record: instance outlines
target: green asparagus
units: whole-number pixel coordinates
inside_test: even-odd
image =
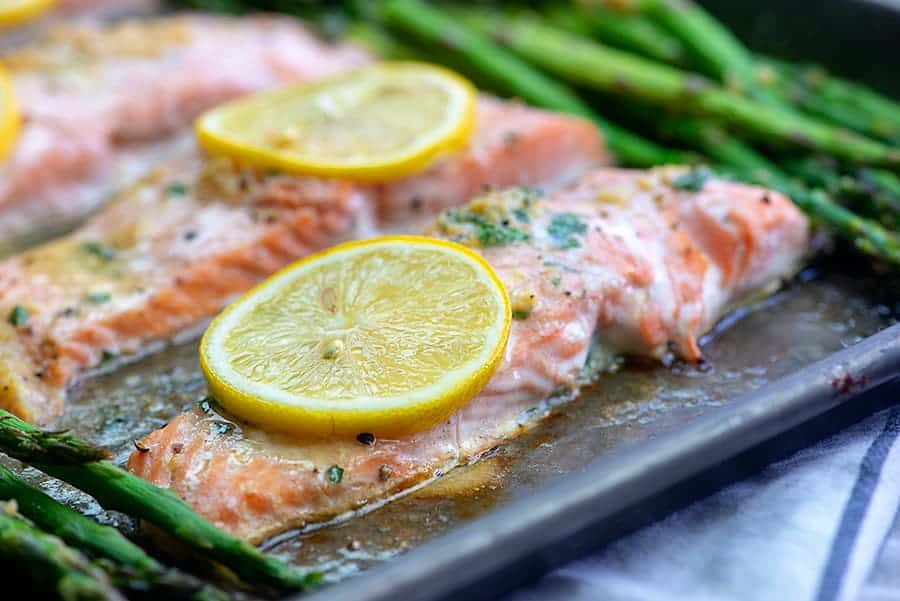
[[[46,457],[56,463],[84,463],[108,458],[109,454],[106,450],[84,442],[63,432],[50,432],[39,429],[5,411],[0,414],[0,448],[13,450],[16,456],[27,462],[36,457]]]
[[[849,107],[866,114],[882,123],[884,127],[890,127],[895,132],[900,126],[900,102],[888,98],[863,85],[833,76],[821,67],[801,67],[782,61],[766,59],[766,63],[781,72],[781,76],[789,80],[800,82],[829,101]]]
[[[742,95],[753,97],[764,103],[786,109],[787,105],[768,88],[757,86],[755,79],[756,71],[753,56],[730,30],[724,27],[703,8],[691,0],[615,0],[606,0],[607,4],[619,7],[628,6],[632,11],[644,15],[673,35],[689,52],[696,63],[707,73],[730,89]]]
[[[666,149],[614,125],[601,118],[571,90],[543,74],[452,18],[418,0],[388,0],[384,6],[384,17],[388,25],[407,32],[450,51],[457,52],[477,71],[497,82],[505,93],[516,95],[536,105],[592,119],[604,133],[609,147],[620,163],[633,166],[648,166],[656,164],[680,163],[691,159],[683,154]]]
[[[683,64],[686,59],[686,49],[679,40],[653,22],[643,18],[598,6],[579,8],[564,4],[554,3],[542,13],[555,25],[589,37],[596,37],[602,41],[616,47],[632,51],[652,59],[672,64]]]
[[[0,439],[0,451],[70,484],[93,496],[105,508],[119,511],[147,521],[196,550],[201,554],[226,566],[246,582],[263,584],[284,589],[305,590],[317,584],[320,575],[301,571],[261,552],[251,545],[220,530],[197,514],[176,495],[107,462],[71,463],[59,463],[59,457],[52,446],[45,449],[32,445],[23,454],[17,444],[8,445]],[[18,427],[24,431],[36,430],[20,420],[5,420],[6,427]],[[11,414],[0,410],[0,419]]]
[[[184,598],[227,599],[226,595],[198,579],[165,567],[127,539],[115,528],[101,525],[55,500],[22,480],[6,467],[0,465],[0,498],[15,499],[19,513],[44,531],[58,537],[68,544],[92,557],[109,560],[107,571],[112,573],[114,582],[122,588],[151,592],[155,595]]]
[[[80,553],[64,544],[60,539],[39,530],[15,514],[15,502],[9,502],[0,507],[0,556],[8,567],[13,567],[32,584],[33,590],[52,595],[65,601],[125,601],[124,597],[114,588],[104,572],[94,565]]]
[[[896,110],[896,116],[890,112],[892,102],[863,86],[837,80],[828,76],[824,70],[813,68],[801,68],[786,62],[764,57],[757,57],[757,79],[761,84],[771,88],[807,112],[861,133],[900,145],[900,105]]]
[[[746,98],[717,86],[699,76],[647,60],[547,26],[530,17],[503,18],[467,10],[465,17],[468,23],[537,65],[575,83],[708,117],[712,117],[763,139],[821,151],[863,164],[900,167],[900,150],[840,128]]]

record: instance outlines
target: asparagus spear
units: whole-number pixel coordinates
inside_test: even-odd
[[[388,25],[410,33],[440,47],[445,51],[456,52],[471,65],[474,70],[497,82],[504,92],[519,96],[532,104],[584,117],[594,121],[603,132],[609,147],[620,163],[633,166],[648,166],[656,164],[687,162],[688,157],[659,146],[602,119],[570,89],[543,74],[452,18],[418,0],[388,0],[384,5],[383,17]]]
[[[777,73],[782,80],[796,82],[819,96],[825,101],[844,106],[864,114],[876,122],[875,127],[884,127],[890,132],[897,132],[900,127],[900,102],[888,98],[876,92],[867,86],[835,77],[822,68],[813,66],[799,66],[769,58],[759,58],[760,62]]]
[[[893,102],[863,86],[833,79],[823,69],[799,67],[786,62],[764,57],[757,57],[757,81],[768,86],[807,112],[859,132],[896,144],[900,143],[900,104],[893,114],[890,108]]]
[[[547,18],[557,26],[590,37],[595,37],[613,46],[632,51],[656,60],[671,64],[683,64],[686,59],[686,49],[680,41],[650,20],[599,6],[576,8],[557,3],[550,6],[546,12]]]
[[[68,435],[64,431],[51,432],[38,429],[4,410],[0,415],[0,448],[15,450],[10,455],[14,455],[27,462],[36,457],[52,457],[52,461],[59,463],[82,463],[108,458],[109,454],[107,450],[95,446]]]
[[[658,105],[688,110],[696,114],[715,118],[762,138],[825,152],[857,163],[900,167],[900,151],[870,139],[810,118],[751,100],[717,86],[699,76],[647,60],[544,25],[529,17],[504,18],[467,11],[465,16],[468,23],[532,62],[572,82],[639,99]]]
[[[35,589],[55,596],[66,601],[125,601],[124,597],[114,588],[102,570],[91,564],[82,554],[67,546],[60,540],[37,529],[15,514],[15,502],[9,502],[0,512],[0,557],[30,580]]]
[[[127,539],[115,528],[104,526],[60,503],[20,479],[9,469],[0,464],[0,498],[15,499],[19,513],[45,532],[58,537],[67,543],[93,557],[105,559],[112,563],[105,567],[114,575],[113,579],[120,587],[164,596],[184,598],[227,599],[226,595],[196,578],[165,567]]]
[[[786,108],[785,104],[770,90],[756,85],[755,77],[756,73],[753,56],[733,33],[722,25],[699,5],[690,0],[614,0],[605,0],[606,3],[620,8],[625,7],[644,15],[669,32],[689,51],[695,61],[710,75],[737,93],[754,97],[765,103]]]
[[[859,212],[878,220],[885,226],[892,229],[900,229],[900,197],[887,190],[882,189],[876,181],[867,178],[877,176],[869,172],[858,178],[842,174],[835,162],[827,157],[805,157],[796,159],[787,159],[782,162],[788,171],[811,185],[822,189],[833,197],[840,198]]]
[[[54,447],[42,448],[32,445],[23,454],[17,445],[8,445],[0,439],[0,451],[27,463],[44,472],[69,483],[94,497],[105,508],[123,512],[153,524],[204,555],[228,567],[246,582],[264,584],[283,589],[305,590],[317,584],[320,575],[313,573],[305,573],[261,552],[251,545],[220,530],[197,514],[177,496],[107,462],[61,463]],[[28,431],[36,429],[21,420],[3,420],[6,426]],[[0,409],[0,417],[11,415]]]

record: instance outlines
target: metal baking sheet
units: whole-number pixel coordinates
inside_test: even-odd
[[[666,506],[647,501],[751,447],[858,398],[854,395],[888,380],[900,371],[899,283],[860,260],[834,257],[819,261],[773,297],[729,315],[702,343],[707,362],[700,366],[627,363],[521,436],[476,463],[453,471],[376,510],[341,522],[289,533],[267,543],[267,549],[301,565],[323,570],[328,586],[310,599],[346,600],[488,598],[613,535],[624,510],[639,510],[647,520],[659,516]],[[204,396],[205,387],[196,362],[196,344],[186,342],[116,372],[85,381],[74,392],[70,410],[58,425],[114,449],[119,463],[133,450],[132,442]],[[900,53],[891,53],[885,27],[900,40],[900,15],[866,2],[823,2],[804,22],[791,2],[734,2],[722,17],[740,26],[740,32],[783,55],[829,59],[844,46],[844,56],[869,56],[856,72],[887,90],[900,88],[900,81],[883,75],[900,73]],[[25,476],[58,497],[103,521],[133,530],[125,516],[105,513],[90,499],[27,468]],[[807,28],[836,32],[815,41]],[[846,10],[851,10],[856,21],[846,24]],[[837,428],[845,417],[833,413]],[[796,45],[784,47],[784,39],[796,40]],[[710,3],[720,13],[723,3]]]

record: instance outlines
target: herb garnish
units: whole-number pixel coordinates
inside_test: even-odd
[[[26,308],[21,305],[16,305],[11,311],[8,317],[8,322],[15,327],[21,327],[28,321],[29,313]]]
[[[523,223],[530,223],[530,218],[528,214],[524,208],[515,208],[511,212],[517,220]]]
[[[99,365],[100,367],[104,367],[113,361],[117,358],[117,354],[111,351],[107,350],[102,350],[101,357]]]
[[[550,237],[557,248],[564,249],[576,248],[580,246],[580,242],[576,236],[586,233],[587,226],[575,213],[560,213],[553,216],[547,229],[547,233]]]
[[[208,424],[213,434],[219,437],[224,436],[235,430],[234,424],[228,422],[222,421],[212,421]]]
[[[178,197],[185,196],[188,190],[187,186],[181,183],[176,182],[169,185],[165,190],[166,195],[170,197]]]
[[[328,468],[326,472],[327,478],[331,483],[336,484],[341,482],[343,475],[344,471],[339,465],[333,465]]]
[[[514,310],[511,315],[513,319],[518,320],[523,320],[527,319],[530,315],[531,311],[523,310]]]
[[[114,249],[98,241],[89,241],[83,243],[80,248],[84,252],[90,254],[107,261],[114,259],[116,255],[116,253]]]
[[[476,229],[476,236],[481,246],[486,247],[502,246],[508,244],[529,240],[528,234],[514,227],[506,225],[497,225],[490,222],[486,217],[465,210],[457,209],[448,212],[447,217],[450,222],[460,224],[473,224]]]
[[[102,304],[110,301],[112,297],[110,293],[106,292],[101,292],[99,293],[94,293],[88,294],[85,298],[86,301],[93,304]]]
[[[557,276],[558,277],[554,277],[550,280],[552,285],[555,287],[559,286],[561,282],[561,278]]]
[[[672,184],[674,188],[685,191],[698,192],[702,190],[706,182],[711,177],[711,171],[701,166],[700,168],[692,169],[676,178]]]

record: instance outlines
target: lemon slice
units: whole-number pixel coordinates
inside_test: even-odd
[[[18,135],[21,119],[14,91],[12,79],[8,72],[0,64],[0,162],[7,157]]]
[[[500,363],[509,333],[511,312],[506,290],[483,257],[456,243],[421,237],[395,236],[343,244],[312,256],[286,268],[230,306],[212,322],[200,345],[200,362],[212,393],[228,411],[263,428],[319,437],[356,435],[366,432],[382,436],[397,436],[431,428],[445,419],[482,389]]]
[[[11,27],[21,24],[36,18],[45,12],[54,4],[54,0],[0,0],[0,28]]]
[[[420,171],[440,153],[460,148],[468,141],[474,125],[475,89],[469,82],[451,71],[426,63],[379,63],[340,77],[312,84],[296,85],[258,95],[213,109],[197,119],[196,130],[200,143],[210,154],[227,156],[254,167],[280,170],[291,173],[372,181],[391,180]]]

